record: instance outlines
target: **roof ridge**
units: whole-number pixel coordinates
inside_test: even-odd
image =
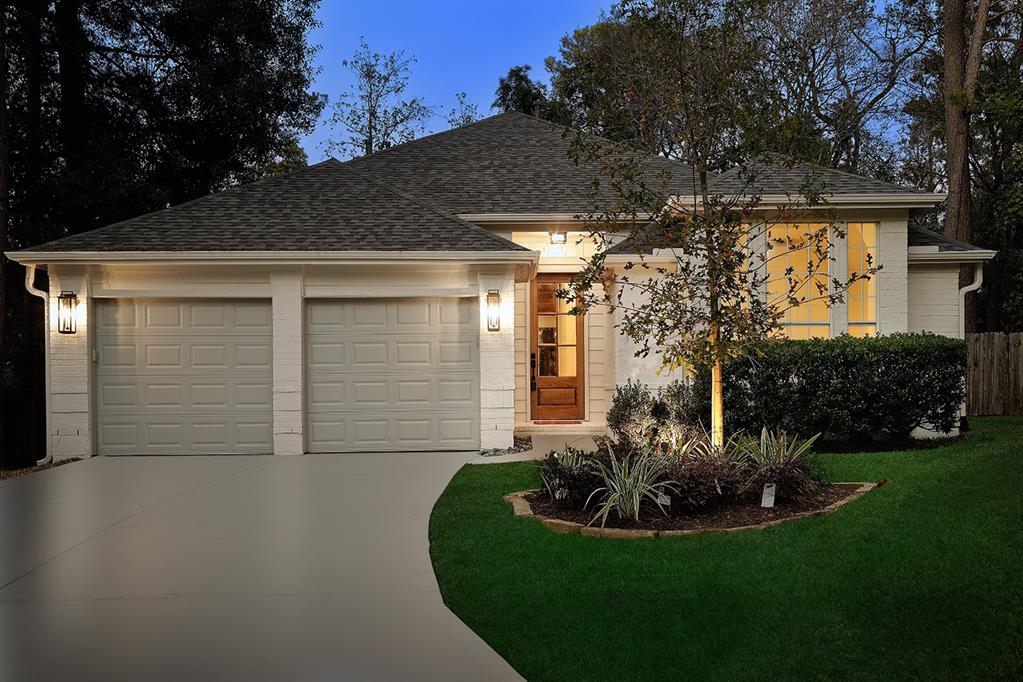
[[[500,113],[491,115],[463,125],[453,127],[438,131],[378,150],[368,155],[357,156],[345,161],[338,161],[343,165],[348,165],[363,160],[386,154],[391,151],[400,149],[407,148],[411,145],[444,135],[478,126],[483,123],[491,121],[498,118],[506,116],[514,112],[502,112]]]
[[[352,173],[369,182],[389,192],[412,202],[441,217],[456,223],[490,239],[495,243],[515,247],[511,250],[529,250],[514,242],[470,222],[432,206],[416,196],[389,186],[357,170],[342,163],[343,171]]]

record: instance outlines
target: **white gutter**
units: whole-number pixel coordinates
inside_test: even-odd
[[[26,267],[25,288],[29,293],[42,299],[44,304],[44,370],[45,438],[45,456],[36,462],[37,466],[49,463],[52,459],[50,436],[50,412],[49,408],[50,398],[50,352],[49,329],[49,294],[35,286],[34,282],[36,271],[36,265],[31,264]]]
[[[910,247],[907,256],[908,263],[982,263],[995,257],[997,252],[992,250],[974,249],[966,251],[941,251],[937,250],[924,252],[913,250],[921,247]]]
[[[965,298],[967,293],[975,291],[980,288],[983,282],[983,262],[977,262],[974,266],[974,278],[972,283],[959,289],[959,339],[965,339]]]

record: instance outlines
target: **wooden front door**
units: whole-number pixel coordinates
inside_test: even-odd
[[[572,302],[557,298],[556,292],[567,287],[571,276],[543,274],[537,276],[532,283],[531,338],[530,370],[531,374],[531,419],[536,420],[581,420],[584,416],[584,316],[574,316],[569,313],[573,306]]]

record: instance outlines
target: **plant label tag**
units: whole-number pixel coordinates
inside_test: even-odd
[[[764,485],[762,497],[762,508],[774,508],[776,484],[772,483]]]
[[[660,505],[666,506],[670,506],[670,501],[671,501],[669,496],[662,493],[658,493],[657,500]]]

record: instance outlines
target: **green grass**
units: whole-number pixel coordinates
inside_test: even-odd
[[[803,679],[836,677],[869,679],[1016,678],[1023,676],[1023,418],[972,419],[974,429],[964,441],[931,450],[861,454],[827,454],[819,458],[832,481],[891,480],[888,484],[832,514],[759,531],[679,538],[619,540],[556,535],[532,519],[514,517],[502,494],[539,485],[532,464],[467,465],[456,475],[433,510],[430,526],[431,552],[444,599],[452,610],[529,680]]]

